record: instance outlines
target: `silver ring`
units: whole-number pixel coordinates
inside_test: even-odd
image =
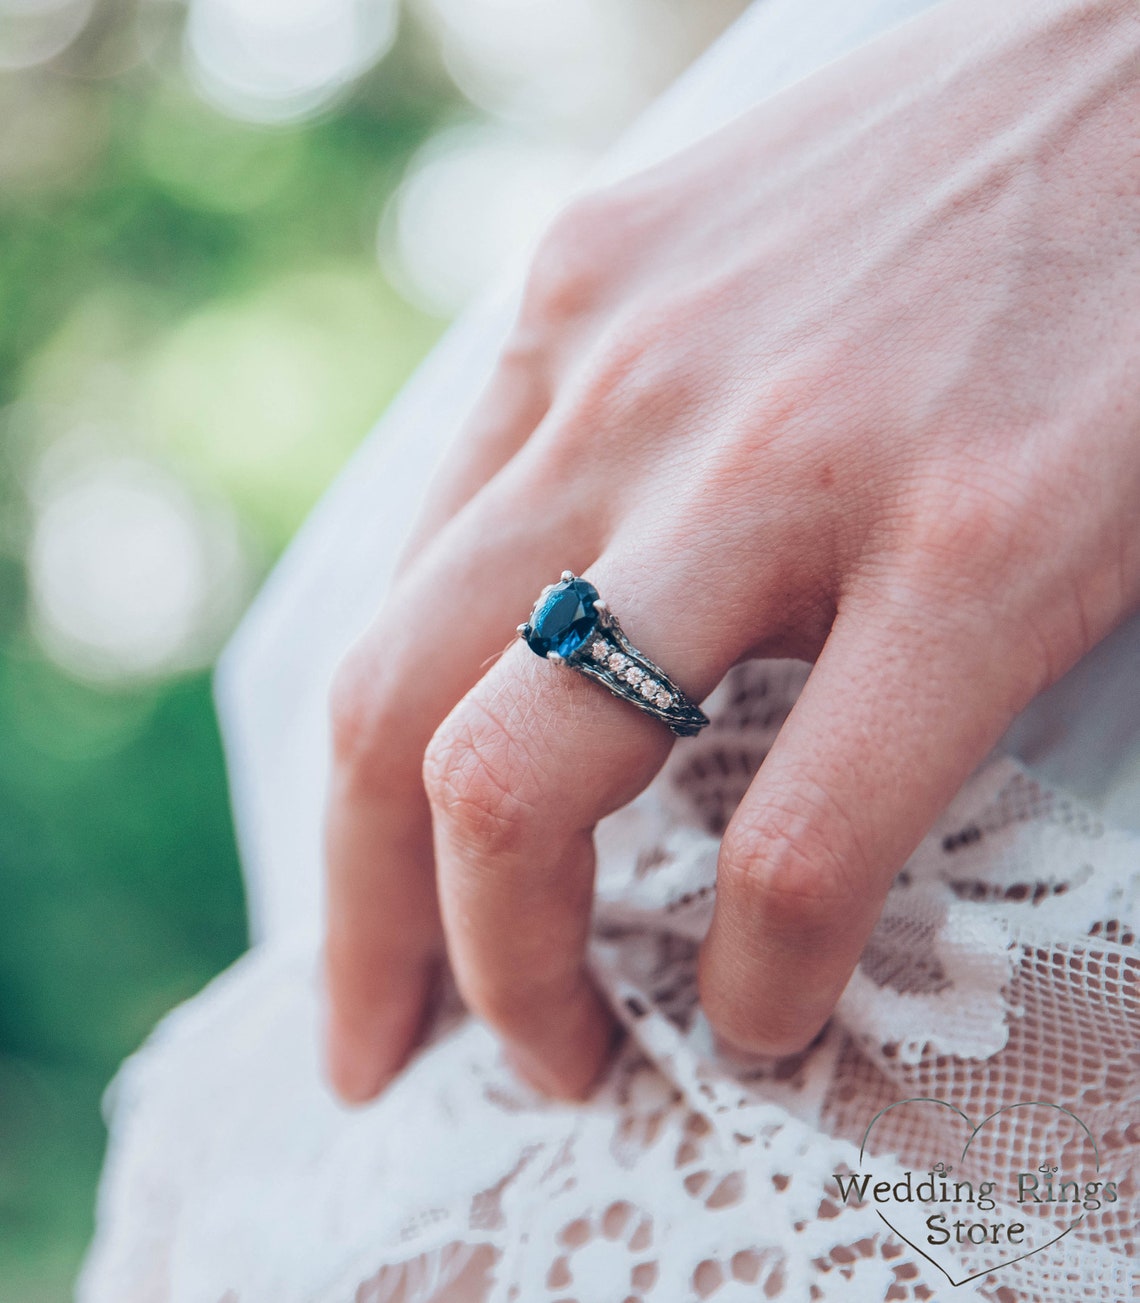
[[[548,585],[539,596],[528,622],[518,626],[518,633],[535,653],[559,665],[566,665],[599,682],[612,693],[666,724],[678,736],[693,736],[710,722],[707,716],[693,703],[662,669],[629,642],[617,620],[592,584],[569,571],[563,571],[560,583]]]

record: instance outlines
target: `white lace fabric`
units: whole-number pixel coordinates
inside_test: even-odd
[[[696,996],[696,956],[711,915],[719,837],[802,685],[808,667],[789,661],[740,665],[706,704],[712,727],[681,742],[647,791],[601,825],[589,969],[628,1033],[598,1091],[581,1105],[549,1101],[513,1077],[490,1030],[464,1010],[448,981],[427,1042],[377,1102],[356,1111],[338,1104],[323,1083],[319,1051],[320,824],[327,765],[327,681],[342,651],[381,598],[398,545],[442,447],[483,385],[513,311],[508,295],[471,313],[437,350],[300,536],[235,640],[221,672],[220,695],[257,945],[197,997],[170,1014],[120,1072],[107,1099],[111,1134],[94,1241],[78,1288],[79,1303],[573,1303],[983,1299],[993,1303],[1118,1303],[1140,1293],[1140,901],[1140,618],[1124,628],[1019,720],[1006,749],[978,770],[908,863],[829,1025],[811,1048],[789,1059],[729,1059],[718,1053]],[[875,1202],[841,1200],[834,1176],[859,1172],[863,1135],[880,1109],[921,1096],[946,1101],[982,1127],[963,1154],[968,1127],[947,1108],[910,1104],[883,1113],[869,1139],[876,1175],[893,1180],[941,1162],[993,1179],[1005,1200],[1017,1171],[1088,1164],[1087,1129],[1120,1198],[1085,1213],[1062,1239],[1014,1263],[988,1246],[964,1246],[950,1273],[885,1223]],[[675,148],[922,5],[924,0],[764,0],[643,121],[608,167],[627,171]],[[991,1217],[1009,1223],[1020,1210],[1000,1205]]]
[[[1140,1168],[1140,950],[1130,926],[1140,893],[1140,838],[1106,828],[1093,813],[1036,781],[1010,759],[995,759],[974,777],[910,861],[830,1025],[815,1046],[791,1059],[728,1062],[718,1057],[696,997],[696,953],[711,914],[718,833],[803,681],[804,666],[754,662],[735,671],[710,704],[714,726],[681,744],[651,789],[603,826],[590,967],[629,1034],[596,1095],[580,1106],[547,1101],[512,1076],[489,1029],[465,1014],[450,984],[426,1047],[374,1106],[356,1112],[337,1105],[320,1082],[316,975],[312,947],[264,944],[167,1020],[122,1072],[115,1091],[116,1128],[100,1210],[101,1233],[84,1278],[84,1302],[453,1300],[591,1303],[595,1300],[918,1300],[944,1297],[946,1278],[885,1226],[873,1207],[838,1200],[833,1175],[859,1169],[858,1147],[871,1118],[890,1103],[926,1095],[950,1101],[977,1122],[1005,1105],[1044,1100],[1072,1110],[1092,1131],[1122,1199],[1091,1214],[1060,1244],[954,1290],[954,1299],[1121,1302],[1138,1286],[1136,1195]],[[975,1163],[996,1180],[1047,1157],[1061,1162],[1080,1137],[1059,1111],[1040,1108],[1011,1134],[982,1131]],[[925,1169],[962,1148],[951,1117],[900,1113],[883,1121],[877,1170]]]

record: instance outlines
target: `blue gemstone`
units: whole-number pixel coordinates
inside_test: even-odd
[[[545,657],[552,652],[567,658],[593,633],[600,616],[594,607],[599,595],[596,589],[584,579],[573,579],[558,583],[540,600],[530,618],[526,641],[535,654]]]

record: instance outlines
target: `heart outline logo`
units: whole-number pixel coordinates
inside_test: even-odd
[[[1092,1148],[1095,1172],[1100,1173],[1099,1149],[1089,1127],[1073,1112],[1061,1105],[1048,1101],[1025,1101],[1004,1105],[975,1124],[965,1112],[947,1101],[934,1097],[913,1097],[887,1105],[873,1116],[865,1131],[859,1153],[859,1163],[863,1166],[868,1138],[879,1120],[895,1108],[918,1103],[932,1104],[949,1109],[961,1119],[970,1130],[959,1160],[963,1162],[977,1135],[993,1120],[1003,1114],[1019,1108],[1044,1107],[1065,1114],[1083,1131]],[[1013,1257],[956,1280],[938,1260],[925,1251],[891,1222],[877,1207],[876,1214],[893,1233],[938,1270],[954,1288],[995,1272],[1038,1253],[1063,1239],[1085,1219],[1083,1210],[1065,1229],[1049,1240]]]

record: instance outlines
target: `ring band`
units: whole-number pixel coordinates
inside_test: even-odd
[[[565,570],[559,583],[547,586],[539,596],[528,622],[519,626],[517,631],[534,653],[558,664],[565,664],[602,684],[612,693],[666,724],[678,736],[693,736],[711,721],[659,667],[629,642],[617,620],[592,584]]]

